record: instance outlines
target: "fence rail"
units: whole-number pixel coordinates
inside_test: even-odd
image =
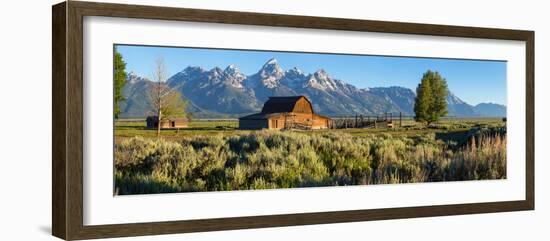
[[[331,127],[334,129],[357,128],[392,128],[397,125],[402,127],[402,122],[404,118],[408,118],[405,116],[401,113],[385,113],[382,115],[363,115],[359,114],[352,116],[340,116],[332,117],[332,123]]]

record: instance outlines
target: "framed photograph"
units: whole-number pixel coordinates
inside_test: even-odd
[[[53,98],[52,229],[55,236],[69,240],[362,221],[527,210],[534,210],[534,32],[530,31],[238,12],[68,1],[53,6]]]

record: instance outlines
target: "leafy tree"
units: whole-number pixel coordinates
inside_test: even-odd
[[[164,99],[165,102],[162,108],[161,112],[163,116],[163,119],[167,119],[171,117],[188,117],[186,110],[188,103],[186,100],[182,99],[182,95],[177,91],[171,91]]]
[[[149,92],[149,99],[154,112],[158,118],[157,137],[160,137],[161,122],[172,117],[185,117],[186,113],[187,101],[183,100],[181,94],[177,91],[169,87],[166,83],[167,73],[165,64],[163,59],[159,58],[156,62],[155,69],[153,75],[153,82]]]
[[[414,108],[416,121],[425,122],[428,124],[438,121],[440,117],[447,115],[447,102],[448,88],[446,80],[437,72],[433,72],[429,69],[423,76],[416,90],[416,95]]]
[[[114,114],[115,118],[118,118],[120,113],[120,108],[119,103],[125,100],[125,98],[122,93],[123,88],[126,83],[127,74],[125,70],[126,64],[121,54],[120,54],[115,47],[114,62]]]

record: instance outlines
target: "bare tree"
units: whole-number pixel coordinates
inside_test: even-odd
[[[157,116],[157,137],[160,138],[160,133],[162,120],[164,120],[173,116],[185,116],[185,109],[187,105],[186,101],[182,100],[181,94],[168,86],[166,82],[167,76],[167,71],[163,57],[156,60],[153,76],[153,83],[149,92],[149,98],[154,111]]]

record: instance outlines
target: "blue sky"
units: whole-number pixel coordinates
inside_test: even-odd
[[[199,66],[209,69],[216,67],[224,68],[231,64],[235,65],[246,75],[255,74],[270,58],[276,58],[281,67],[285,70],[297,67],[306,73],[312,73],[319,69],[324,69],[331,77],[343,80],[360,88],[373,87],[401,86],[415,90],[424,72],[428,70],[438,71],[447,81],[450,91],[466,102],[473,105],[484,102],[490,102],[506,105],[506,61],[471,60],[426,58],[356,55],[266,51],[192,48],[117,45],[118,51],[122,54],[127,66],[127,71],[133,71],[144,78],[152,76],[155,60],[160,57],[164,58],[170,76],[182,70],[188,66]]]

